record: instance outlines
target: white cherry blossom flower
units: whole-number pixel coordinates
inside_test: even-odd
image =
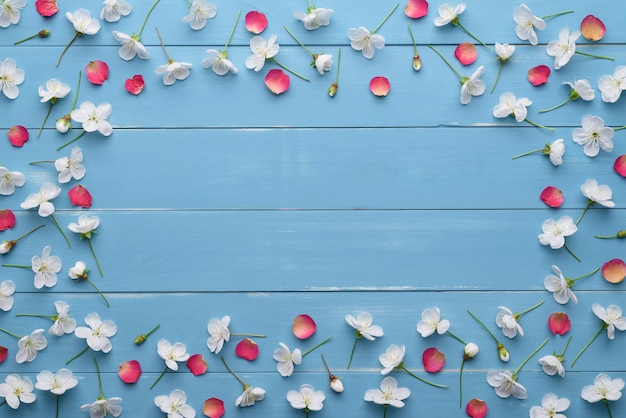
[[[323,402],[325,399],[325,395],[323,391],[316,391],[312,385],[305,384],[300,387],[299,391],[291,390],[287,393],[286,397],[290,404],[295,409],[304,409],[308,415],[308,411],[320,411],[323,407]]]
[[[487,379],[488,384],[494,388],[497,395],[502,398],[507,398],[512,396],[518,399],[527,399],[527,391],[525,387],[517,382],[513,377],[512,372],[508,370],[498,371],[492,371],[494,370],[488,372]]]
[[[383,379],[380,385],[380,389],[370,389],[365,392],[364,399],[366,401],[370,401],[380,405],[389,405],[399,409],[405,405],[403,401],[409,397],[411,393],[409,388],[399,387],[396,379],[389,376]]]
[[[87,270],[86,263],[82,261],[77,261],[74,266],[69,269],[68,276],[72,279],[77,280],[85,278],[87,274]]]
[[[34,386],[29,378],[23,378],[17,374],[9,374],[6,378],[4,383],[0,383],[0,397],[4,397],[8,406],[13,409],[18,409],[21,403],[28,404],[32,403],[36,400],[36,396],[33,392],[32,394]]]
[[[18,97],[19,91],[18,85],[22,84],[25,78],[25,73],[23,70],[16,68],[16,61],[11,58],[7,58],[0,62],[0,91],[9,99],[14,99]]]
[[[570,96],[572,96],[572,100],[577,100],[575,99],[580,98],[586,101],[592,101],[595,97],[595,91],[592,87],[589,81],[585,79],[580,79],[573,82],[575,83],[567,82],[562,83],[569,85],[571,88]]]
[[[405,354],[405,350],[406,350],[404,345],[399,346],[395,344],[391,344],[387,349],[385,353],[380,354],[379,361],[383,367],[381,371],[381,375],[386,375],[402,364]]]
[[[45,330],[43,329],[37,329],[30,334],[23,337],[18,340],[18,350],[16,354],[16,363],[32,362],[37,356],[38,352],[46,348],[47,346],[47,340],[43,334]]]
[[[440,311],[438,307],[433,308],[428,308],[423,311],[421,315],[422,319],[418,322],[417,326],[417,330],[424,338],[432,335],[436,331],[439,335],[446,333],[449,328],[450,324],[449,320],[445,319],[441,319]]]
[[[235,402],[235,406],[241,407],[245,407],[252,406],[257,402],[263,400],[266,392],[263,388],[246,385],[241,395],[237,398]]]
[[[181,62],[170,60],[167,64],[163,64],[155,69],[155,73],[158,75],[163,74],[163,81],[164,85],[172,85],[178,80],[183,80],[187,78],[190,74],[189,68],[192,68],[192,64],[185,62]]]
[[[271,59],[279,52],[280,45],[276,43],[277,35],[272,33],[267,42],[260,36],[253,37],[250,41],[250,48],[253,54],[246,58],[245,63],[246,68],[251,69],[258,72],[263,68],[266,60]]]
[[[615,103],[620,97],[623,90],[626,90],[626,66],[622,65],[617,67],[613,74],[614,75],[605,75],[600,78],[598,82],[598,87],[602,94],[602,101],[609,103]]]
[[[128,61],[132,60],[136,56],[142,59],[150,59],[150,53],[142,43],[139,35],[129,35],[119,31],[112,31],[113,36],[116,41],[121,44],[121,48],[119,49],[118,54],[123,60]]]
[[[104,354],[110,352],[112,348],[110,337],[113,337],[117,332],[117,327],[113,321],[108,320],[102,321],[100,317],[97,313],[91,313],[85,317],[85,323],[90,327],[77,327],[74,332],[76,337],[85,339],[90,348],[95,351],[102,351]]]
[[[559,249],[565,245],[565,237],[573,235],[577,231],[577,227],[570,216],[564,215],[556,221],[552,219],[547,219],[542,225],[542,231],[543,233],[538,236],[539,242],[543,245],[549,245],[553,249]]]
[[[113,132],[113,128],[107,119],[112,114],[112,106],[108,103],[105,102],[100,104],[96,107],[91,101],[85,101],[80,104],[79,109],[72,110],[71,115],[71,119],[82,124],[82,128],[87,132],[93,132],[97,131],[106,136],[110,136]]]
[[[5,28],[9,27],[11,24],[15,24],[19,23],[21,16],[21,9],[25,7],[28,2],[25,0],[2,0],[0,3],[0,27]]]
[[[229,71],[235,74],[239,73],[236,67],[231,61],[227,59],[227,52],[223,51],[219,51],[214,49],[209,49],[206,51],[210,56],[202,60],[201,64],[206,68],[211,68],[214,73],[221,76],[226,75]]]
[[[39,86],[38,92],[41,98],[40,101],[42,103],[48,102],[55,103],[59,99],[66,97],[70,93],[71,89],[69,85],[65,84],[54,78],[47,80],[45,86]]]
[[[179,342],[172,344],[166,339],[160,339],[157,344],[158,355],[165,361],[167,368],[176,371],[178,370],[178,362],[186,361],[191,356],[187,352],[185,344]]]
[[[43,217],[51,216],[55,210],[54,204],[49,201],[60,195],[61,189],[53,183],[46,182],[41,187],[38,193],[29,194],[23,203],[20,205],[22,209],[30,209],[38,207],[38,214]]]
[[[363,56],[368,59],[372,59],[376,49],[382,49],[385,45],[385,38],[381,35],[372,33],[365,27],[362,26],[357,29],[351,27],[348,31],[348,36],[351,42],[351,47],[357,51],[361,51]]]
[[[168,418],[194,418],[196,415],[196,411],[191,405],[187,404],[187,396],[183,390],[176,389],[171,391],[169,395],[161,395],[154,398],[155,405],[160,408],[161,412],[166,413]]]
[[[100,23],[98,18],[92,18],[89,11],[85,9],[77,9],[74,13],[66,12],[66,17],[72,24],[75,30],[79,34],[86,35],[93,35],[97,33],[100,29]]]
[[[571,404],[568,398],[559,398],[555,393],[546,393],[542,399],[541,406],[532,406],[529,413],[530,418],[566,418],[566,416],[560,413],[567,410]]]
[[[576,304],[579,302],[575,294],[571,289],[569,283],[562,273],[558,266],[552,264],[552,271],[556,274],[548,275],[544,280],[544,286],[548,291],[552,293],[555,301],[560,304],[564,304],[568,303],[570,299]]]
[[[612,379],[607,375],[602,373],[596,376],[594,380],[594,384],[583,387],[581,393],[581,397],[585,400],[591,403],[602,401],[615,401],[620,399],[622,395],[621,391],[623,390],[625,384],[624,380],[620,378]]]
[[[16,171],[10,171],[6,167],[0,166],[0,194],[5,196],[14,194],[15,187],[22,187],[25,183],[25,177],[23,173]]]
[[[513,14],[513,19],[517,25],[516,28],[516,33],[519,39],[524,40],[528,40],[531,45],[537,45],[538,39],[535,29],[539,30],[543,30],[547,27],[545,21],[537,16],[532,14],[531,10],[525,4],[521,4],[518,8],[516,8]]]
[[[207,20],[215,17],[217,12],[217,8],[215,4],[206,0],[193,0],[190,7],[188,15],[182,18],[182,22],[188,22],[192,30],[199,30],[205,27]]]
[[[116,417],[120,416],[122,413],[122,408],[120,405],[122,401],[122,397],[112,397],[110,398],[98,399],[94,402],[90,404],[85,404],[80,407],[81,411],[89,411],[90,418],[103,418],[109,415]]]
[[[572,132],[572,137],[573,141],[580,145],[584,145],[584,152],[586,156],[593,157],[597,156],[600,150],[601,149],[607,152],[611,152],[613,149],[613,138],[615,133],[613,129],[604,125],[604,120],[600,117],[587,114],[582,117],[582,128],[574,128]]]
[[[580,31],[576,30],[570,33],[569,28],[565,26],[559,33],[559,39],[549,42],[547,46],[546,51],[549,56],[555,57],[554,64],[554,68],[557,70],[565,66],[569,61],[576,51],[576,41],[581,35]]]
[[[82,165],[83,157],[82,150],[78,147],[73,147],[69,157],[61,157],[54,162],[56,170],[59,172],[58,177],[58,183],[68,183],[71,179],[80,180],[85,176],[86,170],[83,164]]]
[[[103,0],[103,7],[100,14],[100,19],[104,19],[108,22],[115,22],[119,21],[122,16],[126,16],[130,14],[132,10],[132,6],[124,0]]]
[[[349,314],[345,316],[345,319],[348,324],[349,325],[356,330],[357,338],[362,337],[368,340],[373,341],[378,337],[382,337],[384,334],[382,327],[377,325],[373,325],[373,318],[371,314],[366,312],[360,312],[355,319],[355,317]]]
[[[53,335],[57,336],[61,336],[65,334],[69,334],[73,333],[75,329],[77,324],[75,319],[69,313],[70,305],[63,301],[55,301],[55,307],[57,314],[52,317],[53,323],[48,332]]]
[[[607,335],[610,340],[614,339],[615,329],[622,331],[626,330],[626,318],[622,315],[622,311],[620,307],[616,305],[610,305],[606,308],[596,302],[592,306],[593,313],[605,323],[607,330]]]
[[[314,63],[315,67],[320,75],[322,75],[326,72],[330,71],[333,65],[332,54],[316,54],[317,56],[314,55]]]
[[[485,93],[486,88],[485,84],[480,78],[484,72],[484,66],[480,66],[470,77],[462,77],[461,93],[460,100],[461,104],[468,104],[471,100],[472,96],[480,96]]]
[[[294,349],[293,353],[285,343],[279,342],[280,347],[275,350],[273,354],[273,358],[278,362],[277,366],[277,370],[281,376],[285,377],[292,376],[294,369],[294,365],[297,365],[301,364],[302,358],[302,354],[300,349]]]
[[[41,371],[37,376],[37,381],[34,386],[39,390],[45,391],[49,391],[53,394],[58,395],[62,395],[68,390],[78,386],[78,381],[74,376],[70,369],[62,368],[54,374],[50,371],[46,370]]]
[[[207,345],[210,351],[217,354],[222,350],[224,342],[228,342],[230,338],[230,331],[228,327],[230,322],[230,316],[225,316],[220,319],[216,318],[210,320],[207,327],[210,337],[207,341]]]
[[[73,232],[81,235],[90,239],[92,232],[100,225],[100,220],[98,216],[94,216],[90,217],[85,215],[79,215],[77,223],[72,223],[68,224],[68,229]]]
[[[51,246],[44,246],[41,256],[36,255],[31,258],[31,270],[35,273],[34,280],[34,285],[36,289],[40,289],[43,287],[52,287],[56,285],[57,281],[57,273],[62,269],[62,263],[59,257],[51,255]]]
[[[515,45],[511,45],[507,43],[502,44],[496,42],[494,47],[497,56],[500,61],[504,61],[509,60],[512,55],[514,54],[515,50]]]
[[[565,369],[563,365],[561,360],[558,356],[554,355],[548,355],[541,357],[538,361],[542,367],[545,374],[552,376],[557,374],[561,377],[565,377]]]
[[[496,317],[496,323],[498,327],[502,329],[503,334],[509,338],[513,338],[519,333],[522,337],[524,334],[523,329],[519,323],[518,324],[518,319],[514,313],[510,309],[505,306],[498,306],[499,311]]]
[[[595,179],[587,179],[581,186],[581,192],[589,201],[597,203],[605,207],[610,208],[615,207],[615,202],[612,201],[612,191],[610,187],[606,185],[599,185]]]
[[[442,3],[438,8],[439,16],[434,19],[434,25],[438,27],[444,26],[448,24],[458,18],[458,15],[462,14],[466,8],[466,3],[461,3],[457,5],[453,6],[447,3]]]
[[[500,103],[493,108],[493,115],[497,118],[504,118],[511,115],[514,117],[517,122],[521,122],[525,120],[527,115],[527,111],[526,107],[531,105],[532,101],[527,98],[523,98],[517,99],[513,93],[509,92],[505,92],[500,97],[499,102]]]
[[[317,29],[322,26],[329,26],[331,17],[334,12],[332,9],[330,9],[313,7],[308,9],[307,13],[299,12],[294,12],[294,17],[299,20],[303,22],[304,28],[307,30],[313,30]]]
[[[563,160],[563,156],[565,152],[565,147],[564,140],[561,138],[554,141],[550,145],[549,154],[549,158],[551,162],[554,166],[558,166],[562,164]]]
[[[13,281],[9,280],[5,280],[0,283],[0,310],[7,312],[12,309],[14,302],[13,295],[15,291],[15,285]]]

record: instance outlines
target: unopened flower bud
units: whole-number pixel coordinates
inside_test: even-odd
[[[338,84],[336,83],[332,83],[328,90],[328,93],[330,97],[334,97],[336,95],[338,88]]]
[[[10,252],[16,243],[13,239],[12,241],[3,241],[0,245],[0,254],[5,254]]]
[[[70,120],[70,116],[69,115],[65,115],[64,117],[57,119],[56,123],[56,127],[57,131],[61,133],[65,133],[69,131],[72,127]]]
[[[414,54],[413,59],[412,65],[414,70],[417,72],[418,70],[419,72],[422,67],[422,63],[419,54]]]
[[[477,344],[473,343],[469,343],[465,345],[464,350],[464,357],[465,359],[469,359],[473,358],[478,354],[479,350],[479,348]]]
[[[329,385],[332,390],[338,393],[339,393],[343,392],[344,388],[342,381],[338,378],[331,374],[330,379],[330,383]]]
[[[498,353],[501,360],[501,361],[506,362],[510,361],[509,360],[509,353],[507,349],[502,344],[498,344]]]
[[[88,278],[88,270],[85,263],[82,261],[77,261],[74,266],[69,269],[68,275],[71,279],[78,280],[87,280]]]
[[[616,234],[617,238],[626,238],[626,230],[621,230]]]
[[[147,335],[146,334],[142,334],[138,336],[134,339],[134,344],[139,345],[146,341],[147,337]]]
[[[47,29],[46,29],[39,31],[37,36],[40,38],[45,38],[49,36],[50,36],[51,31]]]

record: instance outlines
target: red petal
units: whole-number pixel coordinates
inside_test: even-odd
[[[78,206],[80,207],[87,208],[91,207],[92,201],[92,197],[88,190],[84,186],[80,185],[76,185],[68,191],[68,195],[71,202],[74,206]]]
[[[477,49],[473,43],[465,42],[458,45],[455,50],[455,56],[460,63],[465,66],[473,63],[476,61],[478,53]]]
[[[581,32],[584,38],[591,41],[599,41],[604,37],[606,32],[606,28],[603,22],[598,18],[592,15],[588,15],[582,20],[580,28],[581,28]]]
[[[29,138],[29,134],[27,129],[23,126],[19,125],[15,125],[9,129],[8,133],[8,137],[9,141],[13,146],[17,147],[21,147],[27,142]]]
[[[88,63],[85,69],[88,80],[93,84],[98,85],[103,85],[104,81],[108,79],[109,72],[108,65],[104,62],[99,60],[95,60]]]
[[[204,357],[200,354],[195,354],[190,356],[186,364],[188,368],[194,376],[198,376],[206,373],[208,369],[208,365]]]
[[[141,375],[141,368],[140,363],[136,360],[131,360],[123,363],[119,365],[118,371],[118,375],[123,382],[131,384],[136,383]]]
[[[376,96],[382,97],[386,96],[389,92],[390,88],[389,80],[385,77],[381,76],[376,76],[371,79],[370,84],[370,91]]]
[[[567,314],[563,312],[555,312],[550,315],[548,319],[548,326],[550,330],[553,334],[564,335],[570,330],[571,324],[570,320]]]
[[[251,361],[255,360],[258,356],[259,349],[257,343],[249,338],[245,338],[238,343],[236,347],[236,355],[241,358]]]
[[[430,373],[434,373],[438,372],[444,368],[445,362],[445,355],[440,351],[436,348],[432,347],[425,350],[422,357],[423,362],[425,370]]]
[[[613,259],[603,264],[602,269],[602,274],[606,281],[610,283],[619,283],[623,281],[626,276],[626,264],[623,260],[619,259]]]
[[[550,73],[550,68],[545,65],[539,65],[528,70],[528,78],[529,82],[535,86],[537,86],[547,83]]]
[[[483,418],[486,416],[488,409],[486,402],[480,399],[474,398],[467,403],[466,410],[467,415],[472,418]]]
[[[269,90],[277,95],[283,93],[289,89],[290,81],[289,76],[279,69],[273,69],[268,72],[265,78],[265,84]]]
[[[561,190],[556,187],[552,186],[548,186],[541,192],[540,197],[541,201],[548,206],[553,208],[557,208],[561,206],[564,200],[563,194]]]
[[[9,209],[3,209],[5,210],[0,210],[0,231],[4,231],[8,229],[12,229],[16,223],[16,219],[14,213]]]
[[[405,9],[405,14],[410,18],[417,19],[426,16],[428,12],[428,2],[425,0],[408,0]]]
[[[614,165],[614,169],[616,173],[623,177],[626,177],[626,154],[623,154],[616,158]]]
[[[225,412],[224,404],[223,401],[217,398],[210,398],[205,401],[203,407],[203,412],[207,417],[212,418],[219,418],[223,416]]]
[[[140,94],[143,90],[145,86],[144,79],[142,75],[134,75],[133,77],[126,80],[125,83],[125,89],[131,94],[136,95]]]
[[[4,347],[5,346],[0,346],[0,363],[4,362],[6,359],[8,355],[8,348]]]
[[[313,335],[316,331],[316,324],[314,320],[310,316],[305,314],[301,314],[296,317],[293,322],[293,332],[296,337],[300,339],[306,339]]]
[[[56,0],[36,0],[35,4],[37,12],[44,17],[48,17],[52,16],[57,13],[59,9]]]
[[[255,34],[259,34],[263,32],[266,28],[268,23],[266,16],[262,13],[257,11],[251,11],[246,14],[245,21],[246,29],[250,32]]]

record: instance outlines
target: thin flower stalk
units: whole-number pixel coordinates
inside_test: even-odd
[[[430,45],[427,46],[440,56],[442,59],[448,66],[459,78],[462,81],[463,77],[454,67],[443,55],[442,53],[432,46]]]
[[[602,236],[598,235],[594,236],[595,238],[602,239],[615,239],[613,238],[621,239],[626,238],[626,230],[619,230],[615,235],[609,236]]]
[[[300,41],[290,29],[286,26],[284,26],[284,28],[291,37],[308,53],[312,56],[314,60],[315,60],[317,56],[318,55],[314,53]]]
[[[395,11],[399,5],[399,3],[396,3],[389,13],[388,13],[378,26],[373,30],[371,32],[372,35],[376,33],[387,21]]]
[[[601,269],[601,267],[598,267],[592,271],[588,273],[575,278],[566,278],[566,280],[568,287],[572,287],[577,281],[591,276]]]
[[[69,248],[71,248],[71,245],[69,240],[67,236],[62,228],[56,219],[57,218],[53,215],[55,214],[50,214],[49,216],[57,227],[63,236]]]
[[[148,332],[144,334],[142,334],[138,336],[134,339],[134,343],[137,345],[139,345],[146,341],[146,339],[160,327],[160,324],[158,324]]]
[[[3,241],[7,243],[5,245],[8,249],[7,253],[8,252],[20,241],[36,231],[46,226],[45,224],[42,224],[28,231],[16,239],[8,241]]]
[[[103,273],[102,268],[99,261],[92,244],[91,239],[90,237],[86,237],[87,241],[89,245],[90,250],[93,256],[99,271],[101,277],[103,277]]]
[[[580,55],[593,58],[609,60],[613,61],[616,59],[615,58],[608,56],[598,55],[587,53],[580,51],[576,50],[575,53]]]
[[[467,343],[459,337],[448,330],[447,329],[446,333],[465,346]]]
[[[161,0],[156,0],[151,7],[148,12],[138,31],[134,36],[136,36],[140,41],[141,39],[141,34],[147,22],[147,21],[151,14],[154,9],[159,2]]]
[[[512,159],[517,159],[526,156],[536,153],[541,152],[546,155],[550,155],[551,147],[549,143],[543,148],[541,148],[529,151],[512,157]]]
[[[76,359],[86,353],[87,351],[90,347],[87,345],[86,347],[77,354],[65,362],[65,365],[68,365]]]
[[[152,390],[158,383],[163,377],[167,371],[168,369],[168,367],[166,365],[164,369],[161,373],[151,386],[150,385],[149,390]]]
[[[75,33],[71,40],[70,41],[63,50],[56,63],[57,68],[59,66],[64,55],[70,47],[75,41],[79,36],[82,36],[82,33],[75,31]]]
[[[420,56],[418,52],[417,46],[412,30],[411,26],[411,22],[409,19],[408,24],[408,29],[412,43],[414,52],[413,57],[412,65],[414,70],[418,71],[422,68],[422,64]]]
[[[89,279],[87,270],[85,270],[82,275],[80,275],[76,278],[78,279],[86,281],[87,283],[91,285],[102,298],[104,301],[107,307],[111,307],[106,297],[105,296],[97,286]]]
[[[334,97],[336,95],[338,88],[338,83],[340,70],[341,58],[341,48],[339,48],[338,51],[338,55],[337,68],[335,81],[332,83],[328,90],[328,93],[330,97]]]
[[[50,34],[50,30],[46,29],[44,29],[33,35],[27,37],[21,40],[14,42],[14,45],[17,45],[37,37],[41,38],[45,38],[49,36]]]
[[[578,360],[580,357],[586,350],[598,337],[602,332],[608,328],[608,325],[604,322],[603,322],[600,328],[596,333],[585,345],[579,352],[572,361],[571,366],[573,368],[575,364]]]
[[[406,367],[403,362],[396,367],[399,369],[404,371],[414,378],[422,382],[435,387],[442,388],[447,388],[448,386],[444,384],[440,384],[429,381],[415,374],[406,368]]]
[[[548,15],[541,18],[543,20],[567,14],[574,13],[574,10],[567,10],[565,11],[553,14]]]
[[[332,337],[329,337],[324,340],[316,345],[303,352],[302,355],[303,357],[308,354],[320,347],[332,339]],[[233,335],[232,333],[231,335]]]
[[[490,50],[492,49],[481,40],[473,34],[466,28],[461,24],[459,16],[457,16],[449,22],[456,26],[457,26],[473,39],[488,49]]]
[[[499,66],[494,83],[490,92],[492,95],[499,81],[504,63],[506,60],[499,59]]]
[[[82,71],[79,71],[79,75],[77,85],[76,91],[72,105],[68,113],[66,114],[61,118],[57,120],[57,127],[60,121],[68,128],[72,127],[71,126],[70,119],[71,121],[71,113],[76,107],[79,94],[81,86],[82,75]],[[65,130],[63,133],[66,132]]]
[[[270,61],[277,65],[283,69],[294,75],[307,82],[311,81],[306,77],[302,75],[287,67],[279,62],[273,57],[268,59]]]
[[[513,380],[517,380],[517,376],[520,371],[527,362],[540,350],[546,345],[550,338],[546,338],[533,352],[529,354],[519,366],[514,370],[512,374],[512,378]]]
[[[469,310],[467,310],[468,314],[486,331],[496,343],[499,356],[502,361],[508,361],[508,351],[506,348],[497,338],[486,326],[476,315]]]
[[[23,337],[21,336],[20,336],[7,330],[3,328],[0,328],[0,332],[2,332],[19,340]]]
[[[61,150],[62,149],[75,142],[84,136],[87,132],[88,131],[83,130],[81,133],[74,138],[70,140],[58,147],[57,146],[57,151]]]

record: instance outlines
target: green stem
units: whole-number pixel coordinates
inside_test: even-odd
[[[59,414],[59,395],[55,395],[56,397],[56,409],[55,407],[56,412],[55,417],[58,418]]]
[[[71,245],[69,240],[67,236],[56,219],[54,215],[55,214],[49,214],[50,217],[53,221],[63,236],[69,248],[71,248]]]
[[[72,106],[70,110],[70,112],[75,109],[77,102],[78,97],[81,85],[82,73],[82,71],[79,71],[79,75],[76,92]]]
[[[573,257],[579,262],[581,262],[581,261],[569,248],[565,242],[564,247],[569,254]]]
[[[11,264],[7,263],[3,263],[2,266],[5,267],[10,267],[28,269],[32,269],[32,266],[25,265]]]
[[[0,327],[0,331],[6,333],[6,334],[11,336],[19,340],[20,339],[23,337],[9,331],[5,329],[1,328]]]
[[[515,156],[511,158],[513,159],[517,159],[535,153],[544,151],[544,148],[540,148],[542,149],[538,149],[523,153]]]
[[[6,398],[4,401],[0,402],[0,407],[7,403],[6,400]]]
[[[595,236],[595,238],[604,239],[610,239],[617,238],[621,239],[626,238],[626,230],[620,230],[616,235],[610,236]]]
[[[609,404],[607,399],[603,399],[603,401],[605,404],[606,405],[609,416],[609,418],[612,418],[612,414],[610,409]]]
[[[101,277],[103,277],[103,272],[97,256],[94,249],[90,238],[87,238],[87,242],[88,240],[89,247],[97,265],[99,272]]]
[[[154,383],[151,385],[149,389],[152,390],[156,385],[163,377],[167,371],[168,369],[168,367],[166,366]]]
[[[79,33],[81,32],[75,31],[75,35],[64,49],[58,59],[56,63],[57,68],[59,66],[64,55],[69,48],[74,42],[78,37],[79,36],[83,34]]]
[[[606,323],[603,323],[601,327],[596,333],[575,357],[571,364],[572,369],[578,360],[580,357],[585,351],[597,338],[607,327]]]
[[[498,345],[501,345],[500,341],[495,337],[495,336],[486,326],[478,317],[469,310],[466,311],[478,322],[478,323],[492,338]]]
[[[229,335],[234,336],[241,336],[257,338],[267,338],[267,336],[266,335],[258,334],[240,333],[232,333]]]
[[[447,334],[451,336],[465,346],[467,343],[457,336],[451,332],[450,331],[446,331]]]
[[[316,55],[300,41],[292,32],[287,26],[284,26],[284,28],[292,38],[312,56]]]
[[[401,365],[397,367],[406,372],[411,376],[425,383],[435,387],[443,388],[447,388],[448,386],[446,385],[434,383],[422,378],[408,370],[405,366]]]
[[[106,399],[103,392],[103,385],[102,383],[100,369],[96,358],[95,357],[93,358],[95,365],[96,369],[98,378],[99,390],[99,394],[98,398],[99,400]]]
[[[457,21],[456,25],[460,28],[468,35],[476,41],[488,49],[491,50],[491,48],[478,38],[466,29],[460,22],[461,21]]]
[[[389,405],[385,404],[383,405],[384,411],[383,418],[386,418],[388,406]]]
[[[579,280],[583,279],[592,275],[596,273],[600,268],[600,266],[593,270],[593,271],[581,276],[577,277],[578,278],[568,279],[573,283]]]
[[[14,240],[15,244],[29,235],[41,228],[45,227],[45,224],[42,224],[30,230],[18,238]]]
[[[19,317],[36,317],[49,319],[53,320],[53,316],[48,315],[36,314],[17,314],[14,316]]]
[[[350,368],[353,358],[358,340],[358,338],[355,338],[352,348],[350,356],[348,366],[347,364],[347,369],[351,369]]]
[[[160,0],[156,0],[152,6],[149,10],[139,30],[136,35],[139,39],[141,39],[140,36],[150,15]]]
[[[289,72],[305,81],[310,82],[310,80],[309,79],[294,71],[285,66],[272,57],[267,60],[274,62],[275,64]]]
[[[499,80],[501,73],[503,67],[504,61],[500,60],[500,63],[498,71],[492,88],[490,92],[490,94],[494,94],[493,93]]]
[[[536,127],[537,127],[545,129],[552,131],[556,130],[553,128],[538,124],[526,118],[526,119],[523,120],[530,124]]]
[[[315,9],[315,7],[312,3],[311,0],[308,0],[309,8],[311,9]]]
[[[306,351],[302,353],[302,355],[303,357],[313,351],[326,343],[332,339],[332,337],[329,337],[324,340]]]
[[[593,200],[588,199],[587,205],[579,217],[576,222],[576,225],[580,224],[579,223],[582,219],[589,209],[595,202],[591,201]]]
[[[460,367],[459,386],[460,391],[459,408],[463,407],[462,406],[462,398],[463,400],[462,390],[463,386],[462,385],[462,375],[464,367],[465,361],[465,356],[462,361],[462,363]]]
[[[142,343],[153,333],[160,327],[160,324],[158,324],[147,333],[139,335],[139,336],[134,339],[134,343],[137,345],[141,344]]]
[[[14,42],[14,45],[17,45],[32,39],[39,36],[39,33],[36,33],[36,34],[29,36],[21,40]]]
[[[515,313],[514,316],[516,316],[518,319],[522,315],[531,311],[537,308],[542,305],[545,301],[543,299],[542,301],[523,311],[518,313]]]
[[[563,106],[571,100],[571,96],[567,98],[567,99],[560,103],[550,108],[538,111],[540,112],[538,113],[545,113],[559,108]]]
[[[173,62],[175,61],[171,59],[168,54],[165,46],[160,33],[158,29],[158,27],[155,27],[160,43],[167,59],[168,63],[168,64]]]
[[[43,164],[46,163],[55,163],[55,161],[53,160],[39,160],[41,161],[37,161],[29,162],[29,165]]]
[[[241,13],[241,9],[238,13],[235,23],[224,46],[223,52],[226,52],[226,50],[231,40],[240,18]]]
[[[84,279],[94,288],[103,299],[108,308],[110,305],[108,301],[105,296],[95,284],[88,278]]]
[[[339,85],[338,84],[339,74],[340,70],[341,58],[341,48],[339,48],[338,51],[337,71],[336,73],[335,84]]]
[[[67,365],[69,364],[76,359],[85,353],[89,348],[88,344],[83,350],[68,360],[65,364]]]
[[[416,43],[412,30],[411,26],[411,22],[412,21],[408,20],[408,29],[412,43],[414,51],[414,54],[418,54],[417,46]]]
[[[51,113],[52,108],[54,104],[55,103],[50,102],[49,104],[49,108],[46,115],[44,120],[37,134],[37,137],[39,137]]]
[[[371,32],[372,35],[376,33],[386,22],[395,11],[399,5],[399,3],[396,3],[395,5],[387,15],[377,27],[372,31]]]
[[[587,53],[579,51],[575,51],[575,53],[580,55],[594,58],[603,59],[614,61],[615,60],[613,57],[597,55]]]
[[[56,149],[59,150],[60,150],[76,141],[81,138],[81,137],[87,133],[87,131],[83,130],[83,132],[76,137],[69,141],[63,144]]]
[[[542,17],[543,20],[548,19],[554,17],[560,16],[566,14],[572,13],[575,11],[573,10],[568,10],[562,12],[549,15]]]
[[[571,341],[572,337],[571,335],[570,335],[567,341],[565,346],[559,356],[559,357],[563,357]]]
[[[461,79],[464,77],[452,66],[452,65],[437,49],[430,45],[427,46],[439,55],[449,67],[449,68],[453,70],[456,75]]]
[[[221,358],[223,363],[227,369],[237,380],[242,386],[247,387],[248,385],[233,371],[227,363],[224,357],[222,356]]]
[[[618,131],[626,129],[626,125],[623,126],[614,128],[613,129],[614,131]]]
[[[524,360],[512,374],[513,376],[517,376],[517,375],[521,369],[538,351],[546,345],[550,338],[546,338],[528,357]]]

